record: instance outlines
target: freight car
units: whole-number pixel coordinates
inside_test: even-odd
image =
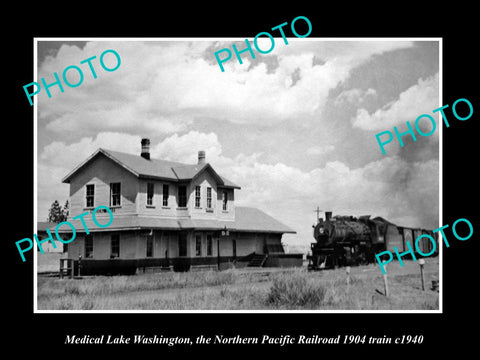
[[[380,217],[370,219],[369,215],[361,216],[357,218],[352,216],[332,216],[332,212],[325,212],[325,219],[319,217],[316,225],[313,225],[313,236],[317,242],[311,244],[311,255],[307,256],[309,263],[308,268],[314,270],[347,266],[352,266],[371,263],[376,261],[375,254],[387,250],[394,252],[394,246],[401,253],[408,249],[406,245],[407,240],[412,246],[419,235],[426,233],[434,237],[438,246],[438,239],[436,234],[429,230],[411,228],[398,226]],[[423,237],[419,242],[419,249],[426,254],[432,250],[432,243]],[[438,255],[437,251],[434,255]]]

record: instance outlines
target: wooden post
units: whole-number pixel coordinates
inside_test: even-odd
[[[424,259],[420,259],[419,262],[420,267],[421,279],[422,291],[425,291],[425,287],[424,272],[424,267],[425,261]]]
[[[218,237],[217,240],[217,270],[220,270],[220,237]]]
[[[388,280],[387,275],[387,271],[386,264],[384,265],[385,273],[383,274],[384,284],[385,296],[388,297],[389,295]]]
[[[80,279],[81,275],[81,263],[82,257],[83,256],[79,255],[78,262],[78,276]],[[74,267],[74,262],[72,258],[72,277],[73,279]]]
[[[349,287],[350,283],[350,270],[351,270],[350,266],[347,266],[346,269],[346,276],[347,288]]]

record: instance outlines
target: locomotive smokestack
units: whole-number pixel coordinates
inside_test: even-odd
[[[330,211],[326,211],[325,214],[326,221],[329,221],[330,220],[332,216],[332,212]]]

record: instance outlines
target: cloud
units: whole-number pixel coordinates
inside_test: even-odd
[[[330,91],[347,78],[353,68],[376,54],[412,46],[411,42],[384,41],[358,42],[339,42],[317,41],[299,42],[292,39],[289,45],[276,47],[273,54],[277,59],[277,67],[269,70],[261,55],[253,60],[244,55],[244,64],[240,64],[234,58],[225,64],[227,70],[222,73],[213,58],[213,48],[218,43],[211,41],[176,41],[142,42],[138,41],[116,42],[101,41],[87,42],[83,48],[63,44],[54,56],[49,56],[39,65],[38,78],[45,77],[48,84],[54,81],[54,71],[60,76],[66,67],[72,65],[80,66],[84,73],[84,82],[74,89],[64,85],[64,93],[60,92],[57,85],[51,88],[52,98],[48,98],[44,89],[37,97],[40,123],[46,125],[47,129],[59,133],[66,131],[77,131],[83,135],[91,135],[95,132],[108,131],[152,132],[156,134],[170,134],[185,130],[196,118],[204,116],[242,124],[262,123],[270,126],[294,117],[308,116],[322,110]],[[121,65],[116,71],[108,72],[102,69],[99,62],[100,54],[109,48],[114,50],[121,56]],[[92,62],[98,76],[94,79],[88,66],[79,62],[96,55]]]
[[[318,155],[323,155],[330,152],[334,150],[336,148],[332,145],[326,145],[322,146],[313,146],[307,149],[306,154],[309,155],[317,156]]]
[[[358,109],[356,116],[352,120],[353,126],[364,130],[384,130],[391,129],[395,126],[402,124],[405,125],[405,121],[410,121],[413,127],[416,118],[422,114],[429,114],[438,120],[438,114],[433,115],[432,111],[439,107],[439,90],[438,73],[425,79],[420,78],[417,83],[401,93],[398,98],[372,113],[363,108]]]
[[[175,134],[165,139],[161,142],[151,147],[151,156],[154,158],[187,163],[196,163],[199,149],[205,151],[207,162],[217,162],[222,152],[222,148],[215,133],[209,133],[207,134],[196,131],[191,131],[181,136]]]
[[[55,141],[45,146],[39,157],[40,163],[66,168],[72,170],[76,164],[83,162],[87,158],[95,151],[99,148],[103,148],[111,150],[132,153],[139,153],[141,137],[122,133],[110,132],[104,132],[98,134],[95,138],[89,137],[81,138],[78,142],[70,144],[60,141]]]
[[[357,105],[365,101],[368,97],[372,98],[376,97],[377,93],[375,89],[369,88],[367,90],[363,90],[358,88],[355,88],[343,91],[335,98],[334,103],[337,106],[341,105],[346,102]]]

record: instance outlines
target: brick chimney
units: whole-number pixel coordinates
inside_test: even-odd
[[[205,151],[200,150],[199,152],[198,150],[198,164],[201,165],[202,165],[206,163],[206,159],[205,161],[206,156]]]
[[[141,141],[141,156],[146,159],[149,160],[150,160],[150,140],[147,138],[143,138]]]

